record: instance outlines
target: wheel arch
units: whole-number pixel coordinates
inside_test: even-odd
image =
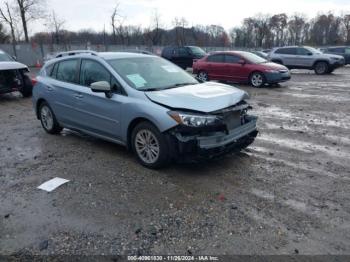
[[[127,130],[127,139],[126,143],[128,151],[129,150],[133,147],[131,147],[131,137],[133,129],[140,123],[143,122],[148,122],[152,124],[153,125],[158,128],[156,124],[152,121],[149,119],[145,117],[138,117],[134,119],[129,123]]]
[[[313,64],[312,68],[315,68],[316,64],[320,62],[323,62],[327,63],[328,67],[330,65],[329,61],[328,61],[325,59],[320,59],[316,60]]]
[[[41,98],[37,100],[35,108],[35,111],[37,119],[40,119],[39,113],[39,109],[42,103],[44,102],[48,103],[47,102],[44,98]]]

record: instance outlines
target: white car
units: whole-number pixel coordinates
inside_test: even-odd
[[[6,53],[0,50],[0,94],[8,93],[18,91],[24,96],[22,97],[27,97],[31,96],[32,92],[33,85],[31,79],[27,74],[29,70],[27,66],[21,63],[14,61],[16,60]]]

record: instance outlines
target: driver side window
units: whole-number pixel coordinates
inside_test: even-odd
[[[80,75],[79,84],[85,86],[89,88],[92,83],[101,81],[105,81],[109,83],[111,85],[112,89],[119,93],[121,92],[119,83],[117,81],[106,68],[99,63],[95,61],[87,59],[83,59],[81,63]]]

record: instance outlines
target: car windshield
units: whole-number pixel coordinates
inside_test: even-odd
[[[268,62],[267,60],[255,54],[248,52],[240,52],[240,55],[251,63],[255,64],[259,64]]]
[[[14,61],[8,54],[1,52],[0,53],[0,61]]]
[[[323,53],[319,50],[312,47],[305,47],[305,48],[314,54],[321,54]]]
[[[199,47],[191,46],[187,47],[191,50],[192,54],[197,55],[203,56],[206,55],[205,51]]]
[[[132,87],[141,91],[151,91],[167,89],[187,85],[198,84],[199,82],[189,74],[175,65],[159,57],[133,57],[135,58],[115,59],[108,60],[108,62],[119,75]]]

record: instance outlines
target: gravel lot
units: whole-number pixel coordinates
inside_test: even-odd
[[[0,254],[226,254],[350,254],[350,67],[337,70],[330,76],[317,76],[307,71],[294,71],[291,80],[278,87],[257,89],[246,86],[240,86],[250,94],[254,113],[259,116],[260,133],[255,143],[245,151],[220,160],[197,165],[183,165],[175,164],[166,169],[154,171],[143,168],[126,149],[117,145],[66,130],[59,136],[52,136],[45,133],[33,113],[31,99],[22,99],[19,94],[0,95],[0,121],[1,125],[0,148]],[[56,176],[72,180],[50,194],[35,188],[40,184]]]

